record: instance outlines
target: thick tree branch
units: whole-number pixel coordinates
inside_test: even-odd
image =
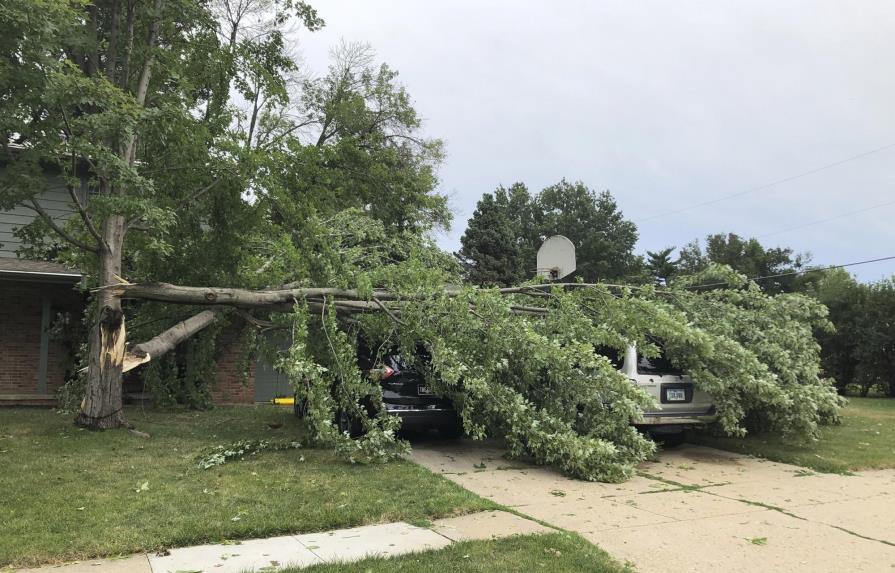
[[[105,66],[106,75],[111,83],[115,85],[116,79],[119,35],[119,0],[112,0],[110,7],[109,20],[110,20],[109,29],[109,38]]]
[[[90,245],[74,237],[60,227],[44,209],[40,205],[36,200],[31,199],[30,204],[21,204],[25,207],[34,211],[62,238],[68,242],[82,249],[95,253],[99,253],[100,249],[99,245]]]
[[[358,291],[349,289],[329,288],[302,288],[260,291],[236,288],[196,287],[175,285],[164,283],[152,284],[114,284],[101,287],[97,290],[110,290],[117,297],[186,304],[209,305],[222,305],[246,308],[258,308],[284,304],[291,305],[296,300],[308,298],[328,296],[359,300],[363,298]],[[396,295],[387,291],[374,291],[373,295],[383,300],[393,300]]]
[[[384,312],[396,323],[403,326],[404,324],[393,312],[393,311],[386,306],[378,297],[374,296],[373,295],[372,299],[381,309]]]
[[[127,0],[127,5],[126,26],[127,30],[126,37],[127,38],[126,45],[125,56],[120,76],[118,78],[118,86],[123,90],[127,90],[130,80],[130,67],[133,49],[134,37],[134,28],[136,11],[135,8],[135,0]]]
[[[106,291],[117,297],[183,304],[225,306],[247,309],[253,308],[276,312],[289,312],[297,301],[304,301],[312,309],[320,309],[327,305],[344,314],[383,312],[400,324],[401,306],[400,296],[396,293],[384,290],[375,290],[369,299],[356,290],[332,288],[301,288],[261,291],[233,288],[193,287],[160,283],[143,285],[125,283],[105,286],[95,290]],[[510,305],[511,314],[542,316],[550,312],[547,308],[532,306]],[[444,290],[445,296],[455,296],[464,291],[449,287]],[[470,302],[470,310],[475,310],[476,306]],[[384,300],[391,301],[391,306],[384,304]]]
[[[280,288],[268,290],[254,290],[235,288],[182,286],[165,283],[139,284],[124,283],[103,286],[96,290],[110,290],[118,297],[197,305],[219,305],[246,308],[264,308],[280,305],[292,305],[297,300],[321,302],[324,297],[336,299],[333,304],[353,305],[358,308],[381,310],[378,305],[383,301],[394,301],[408,297],[388,290],[378,289],[366,294],[356,290],[326,287],[291,287],[296,283],[291,283]],[[540,297],[556,287],[566,290],[599,288],[636,289],[640,287],[624,285],[597,283],[545,283],[497,289],[499,294],[529,294]],[[465,291],[456,287],[447,286],[442,293],[447,296],[456,296]],[[515,310],[540,312],[540,307],[517,306]]]
[[[139,107],[144,107],[155,58],[154,49],[156,45],[161,20],[162,16],[161,13],[164,7],[164,0],[155,0],[154,11],[154,18],[150,25],[146,47],[147,56],[142,69],[138,83],[135,95],[136,102]],[[125,156],[124,159],[128,165],[133,166],[136,158],[136,134],[132,133],[129,137],[124,149]]]
[[[135,345],[129,349],[125,356],[122,372],[126,372],[153,359],[157,359],[174,348],[179,344],[215,322],[223,315],[222,309],[209,309],[201,312],[185,320],[180,322],[148,341]]]
[[[66,187],[89,233],[96,239],[98,244],[102,245],[107,248],[104,240],[96,228],[84,205],[81,201],[72,185],[66,184]]]
[[[72,185],[66,182],[66,188],[77,210],[90,234],[96,239],[98,244],[102,245],[103,247],[108,248],[104,240],[96,228],[83,203]],[[72,137],[72,129],[64,109],[60,109],[67,129],[68,137]],[[73,150],[70,155],[72,166],[72,174],[77,177],[77,159]]]

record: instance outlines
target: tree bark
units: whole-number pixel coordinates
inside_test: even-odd
[[[348,289],[328,288],[297,288],[255,291],[247,289],[211,287],[196,287],[176,285],[165,283],[141,284],[123,284],[118,280],[110,280],[97,290],[108,292],[122,298],[128,298],[185,304],[206,305],[222,305],[246,308],[288,305],[305,298],[333,297],[358,300],[363,298],[357,291]],[[376,290],[372,294],[381,300],[393,300],[396,296],[391,292]]]
[[[126,338],[125,322],[120,299],[109,292],[100,291],[96,293],[97,312],[89,334],[87,389],[80,413],[74,422],[79,426],[96,430],[115,428],[128,425],[122,413],[122,376]],[[120,215],[109,215],[103,225],[104,244],[99,254],[99,278],[105,285],[120,276],[124,233],[124,217]]]
[[[98,430],[129,426],[122,412],[123,402],[122,378],[126,344],[125,321],[120,298],[105,289],[96,292],[97,311],[88,338],[88,368],[86,393],[75,423],[86,428]],[[98,253],[99,265],[98,281],[104,285],[117,282],[122,273],[122,254],[126,229],[126,220],[123,214],[109,214],[103,223],[102,240]],[[145,107],[154,61],[154,49],[157,43],[164,0],[154,0],[154,18],[150,25],[146,45],[146,56],[134,96],[138,107]],[[130,132],[118,148],[118,156],[132,169],[136,163],[137,133]],[[105,174],[98,172],[100,194],[106,196],[124,196],[127,190],[119,186],[114,186]],[[91,16],[95,22],[96,12],[94,7]],[[114,141],[109,141],[110,145],[114,147]]]
[[[218,309],[203,311],[175,325],[148,341],[135,345],[124,355],[123,372],[127,372],[140,365],[158,358],[174,348],[180,343],[215,322],[222,315],[222,311]]]

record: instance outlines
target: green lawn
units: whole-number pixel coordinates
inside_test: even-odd
[[[723,438],[694,434],[692,441],[710,446],[811,468],[823,472],[846,473],[852,470],[895,468],[895,398],[859,398],[849,398],[849,403],[842,412],[842,425],[824,427],[819,442],[807,445],[784,440],[776,436],[764,435],[748,436],[744,439]]]
[[[444,549],[386,559],[372,558],[353,563],[320,565],[302,569],[288,569],[282,573],[392,573],[398,571],[418,573],[501,573],[537,571],[547,573],[620,573],[632,570],[618,564],[605,552],[576,535],[564,533],[514,537],[493,541],[473,541],[454,544]]]
[[[349,465],[323,450],[304,449],[261,453],[257,457],[205,470],[198,469],[194,460],[203,449],[244,439],[294,440],[302,431],[290,411],[273,407],[221,407],[209,412],[164,413],[127,409],[126,416],[151,438],[140,437],[125,430],[93,432],[77,429],[70,416],[40,409],[0,408],[0,565],[26,566],[233,539],[315,531],[402,520],[418,521],[496,507],[491,503],[407,461],[377,466]],[[268,424],[283,425],[273,430]]]

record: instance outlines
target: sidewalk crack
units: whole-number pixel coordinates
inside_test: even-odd
[[[766,509],[775,511],[792,518],[833,528],[848,534],[862,539],[876,542],[895,547],[895,543],[885,540],[867,536],[848,529],[844,527],[820,521],[813,521],[780,507],[761,502],[739,498],[726,496],[707,491],[705,493],[726,499],[737,501],[754,506],[762,507]]]

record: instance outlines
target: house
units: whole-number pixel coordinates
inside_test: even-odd
[[[55,405],[55,391],[73,374],[74,358],[78,343],[86,336],[82,330],[75,339],[60,334],[77,327],[83,316],[88,295],[81,289],[82,274],[59,263],[21,258],[22,240],[15,231],[31,222],[37,214],[26,208],[19,206],[0,213],[0,405]],[[291,393],[288,382],[263,359],[254,360],[247,378],[240,373],[241,353],[234,351],[232,342],[225,340],[221,344],[215,380],[211,381],[211,393],[214,403],[252,403]],[[60,223],[75,214],[75,207],[60,175],[48,167],[46,191],[40,196],[40,204],[47,213]],[[138,370],[136,378],[131,378],[124,389],[138,395],[142,388]],[[86,183],[81,192],[87,197]]]
[[[81,273],[57,263],[19,258],[17,252],[23,243],[14,231],[29,223],[36,214],[22,206],[0,213],[0,404],[50,405],[55,403],[54,392],[64,383],[74,349],[52,333],[53,327],[63,320],[81,320],[85,298],[78,288],[82,278]],[[48,172],[48,188],[41,202],[43,208],[56,220],[63,220],[72,214],[69,195],[62,182],[55,174]]]

